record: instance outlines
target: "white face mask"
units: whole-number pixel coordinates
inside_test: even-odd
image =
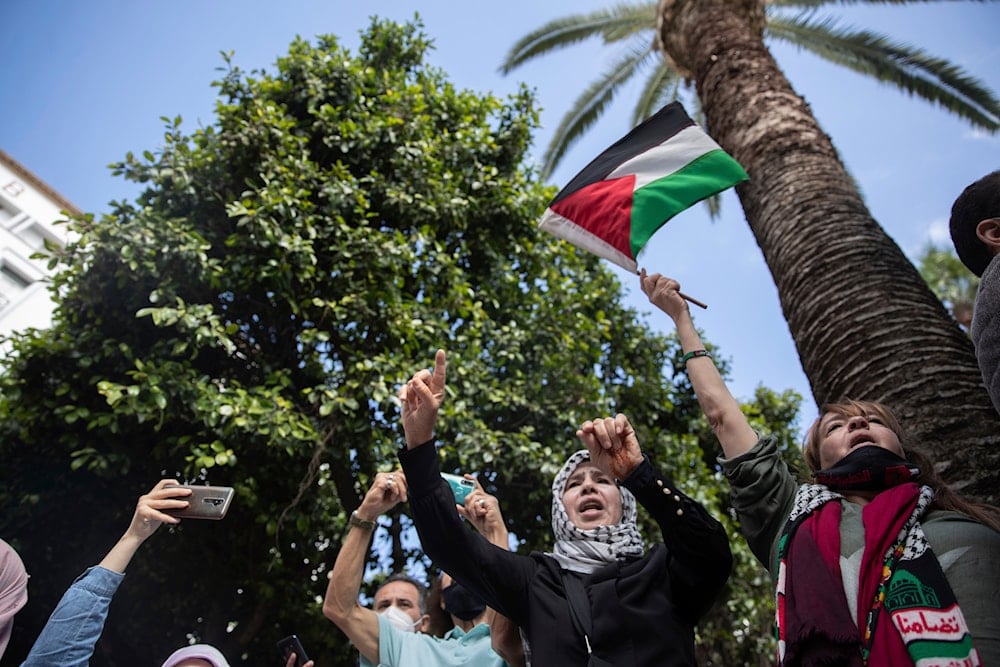
[[[415,621],[406,612],[395,606],[389,606],[379,614],[384,616],[391,624],[399,630],[405,632],[415,632],[417,624],[420,624],[422,617]]]

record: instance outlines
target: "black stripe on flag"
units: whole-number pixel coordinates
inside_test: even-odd
[[[695,124],[678,101],[674,101],[665,106],[633,129],[626,135],[600,154],[575,176],[552,200],[552,204],[556,203],[567,196],[594,183],[604,180],[613,170],[626,161],[662,143],[682,130]]]

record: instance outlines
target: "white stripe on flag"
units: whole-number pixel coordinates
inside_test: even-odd
[[[579,248],[610,261],[633,273],[637,273],[637,262],[597,236],[549,208],[545,212],[538,227],[547,231],[557,237],[567,241]]]
[[[604,180],[610,180],[634,173],[636,181],[633,189],[637,190],[655,180],[661,179],[681,169],[706,153],[722,148],[697,126],[689,126],[664,142],[626,161],[614,169]]]

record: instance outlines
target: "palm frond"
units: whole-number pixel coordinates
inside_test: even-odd
[[[699,97],[695,96],[693,110],[690,114],[691,117],[697,125],[710,134],[707,122],[707,118]],[[722,193],[718,193],[703,200],[705,206],[709,215],[710,220],[714,221],[718,219],[721,213],[721,199]]]
[[[621,19],[616,23],[610,24],[602,34],[603,41],[608,44],[626,39],[638,33],[648,32],[652,35],[657,27],[658,2],[646,2],[638,4],[620,4],[615,7]]]
[[[547,179],[567,151],[593,124],[613,99],[616,92],[621,86],[635,75],[645,61],[657,54],[650,47],[629,49],[621,58],[611,64],[599,78],[594,81],[578,96],[570,110],[561,120],[543,156],[541,176]]]
[[[898,5],[935,2],[940,2],[940,0],[765,0],[767,5],[771,7],[814,9],[822,6],[835,5],[845,6],[858,5]],[[984,2],[997,1],[999,0],[974,0],[980,2]]]
[[[606,9],[602,9],[586,14],[579,14],[556,19],[532,31],[517,41],[505,56],[499,69],[501,73],[506,74],[531,59],[599,35],[606,44],[627,39],[642,31],[654,31],[656,23],[656,2],[637,4],[622,4]]]
[[[680,89],[681,79],[677,72],[670,68],[666,59],[662,57],[647,79],[633,112],[631,121],[633,126],[639,124],[668,102],[678,99],[678,94]]]
[[[794,17],[770,17],[767,26],[767,35],[775,39],[782,40],[815,54],[829,61],[884,82],[893,84],[903,91],[937,104],[980,128],[993,132],[1000,128],[1000,102],[992,91],[978,80],[965,73],[960,67],[944,59],[932,56],[915,47],[890,41],[888,37],[868,31],[839,28],[832,19],[811,20],[807,14]]]

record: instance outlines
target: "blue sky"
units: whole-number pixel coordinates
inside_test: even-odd
[[[105,166],[130,152],[157,151],[164,137],[161,116],[182,116],[186,130],[213,123],[214,90],[209,83],[219,77],[220,51],[234,51],[234,62],[244,70],[270,68],[295,36],[336,35],[351,48],[372,14],[403,21],[419,13],[436,48],[429,60],[447,72],[457,86],[506,96],[523,81],[538,91],[543,126],[535,141],[538,156],[568,105],[614,54],[594,42],[583,43],[501,77],[497,67],[515,39],[552,18],[609,6],[613,0],[508,0],[502,3],[444,0],[325,1],[194,0],[92,0],[86,3],[51,0],[4,0],[0,76],[0,147],[80,208],[98,214],[108,211],[108,201],[132,197],[137,189],[112,175]],[[805,97],[863,191],[873,215],[912,259],[932,239],[948,244],[946,222],[951,203],[964,186],[1000,166],[1000,137],[979,133],[939,109],[778,44],[772,49],[796,90]],[[782,315],[774,284],[732,192],[724,195],[722,217],[711,222],[700,206],[680,214],[659,232],[640,257],[640,265],[679,278],[684,291],[710,304],[708,310],[693,309],[697,324],[732,363],[734,394],[748,398],[759,383],[778,390],[792,388],[805,395],[805,420],[812,416],[812,397]],[[995,91],[1000,91],[1000,4],[951,2],[897,7],[846,7],[831,12],[841,24],[869,28],[955,61]],[[551,180],[561,186],[598,153],[629,129],[630,100],[623,97],[568,155]],[[630,291],[629,304],[649,312],[633,277],[615,268]],[[670,331],[669,318],[657,312],[648,315],[655,330]]]

